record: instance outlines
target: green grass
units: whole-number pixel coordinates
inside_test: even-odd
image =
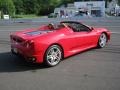
[[[33,14],[28,14],[30,15],[16,15],[12,18],[38,18],[42,16],[37,16]]]

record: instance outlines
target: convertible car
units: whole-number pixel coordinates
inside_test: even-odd
[[[103,48],[107,43],[110,39],[110,31],[104,28],[94,28],[81,23],[76,21],[63,21],[58,24],[52,24],[52,23],[45,25],[41,26],[38,28],[24,30],[17,32],[13,33],[10,35],[11,45],[11,52],[16,55],[19,55],[23,57],[28,61],[35,63],[44,63],[49,66],[54,66],[59,64],[61,60],[67,57],[78,53],[91,48]]]

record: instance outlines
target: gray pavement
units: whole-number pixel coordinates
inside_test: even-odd
[[[75,18],[65,20],[78,20],[92,26],[99,27],[104,27],[108,29],[112,32],[111,40],[105,48],[99,49],[92,49],[73,56],[66,59],[61,62],[58,66],[50,68],[48,68],[42,65],[26,63],[22,58],[19,58],[15,56],[10,53],[10,49],[9,34],[12,32],[17,31],[28,28],[37,27],[40,25],[50,22],[57,22],[62,20],[60,19],[46,19],[48,18],[40,19],[22,20],[19,22],[18,20],[10,21],[0,21],[0,90],[120,90],[120,18],[112,17],[108,17],[110,18],[86,18],[88,19],[83,18],[73,19]]]

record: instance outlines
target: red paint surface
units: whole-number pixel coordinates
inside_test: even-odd
[[[17,49],[19,54],[20,54],[24,57],[27,58],[31,57],[35,57],[37,59],[36,62],[37,63],[42,63],[44,59],[44,55],[48,47],[54,44],[60,45],[63,50],[64,58],[77,53],[83,51],[97,46],[98,40],[101,34],[101,33],[105,32],[107,34],[108,38],[109,41],[110,39],[110,32],[104,28],[92,28],[94,29],[88,32],[84,31],[80,32],[74,32],[73,30],[66,26],[62,28],[55,30],[50,30],[49,27],[47,26],[42,26],[36,29],[29,29],[18,32],[16,32],[10,35],[11,39],[11,48],[15,48]],[[39,31],[42,33],[40,34],[36,34],[32,35],[30,34],[32,33],[28,34],[25,33],[32,32],[34,31]],[[49,32],[46,31],[48,31],[49,29]]]

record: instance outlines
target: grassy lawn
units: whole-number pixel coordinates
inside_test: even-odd
[[[16,15],[12,18],[38,18],[42,16],[37,16],[33,14],[28,14],[30,15]]]

